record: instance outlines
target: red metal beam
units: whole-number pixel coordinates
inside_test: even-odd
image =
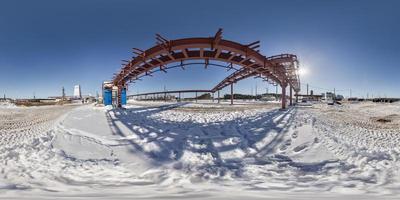
[[[291,54],[283,54],[270,57],[266,57],[254,49],[259,47],[259,41],[245,45],[231,41],[222,39],[222,29],[219,29],[214,37],[202,38],[188,38],[173,40],[168,40],[156,33],[157,45],[146,50],[134,49],[137,56],[124,65],[121,71],[113,79],[114,85],[123,85],[134,77],[138,77],[160,66],[165,66],[171,63],[178,62],[182,62],[185,60],[215,60],[235,64],[242,67],[243,71],[235,74],[225,81],[237,81],[252,76],[258,75],[273,81],[281,86],[289,84],[295,92],[300,91],[300,82],[298,74],[298,61],[296,56]]]
[[[145,93],[130,95],[127,97],[131,97],[147,95],[161,94],[168,93],[166,94],[175,93],[193,93],[197,92],[204,93],[212,93],[212,90],[171,90],[173,91],[169,91],[153,92]]]

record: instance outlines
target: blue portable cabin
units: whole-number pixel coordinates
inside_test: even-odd
[[[116,105],[119,97],[121,98],[121,105],[126,105],[127,101],[127,91],[126,87],[121,88],[121,93],[122,94],[118,95],[118,90],[111,81],[104,81],[102,86],[103,92],[103,102],[105,106],[110,105]]]
[[[103,95],[103,102],[105,106],[110,105],[112,105],[112,89],[113,85],[112,82],[108,81],[104,81],[102,85]]]
[[[103,101],[105,106],[110,105],[112,105],[112,89],[104,89],[103,92]]]
[[[121,103],[122,105],[126,105],[127,101],[126,88],[123,88],[121,92]]]

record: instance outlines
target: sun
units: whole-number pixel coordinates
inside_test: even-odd
[[[308,70],[304,68],[299,68],[298,70],[298,74],[302,76],[306,75],[308,72]]]

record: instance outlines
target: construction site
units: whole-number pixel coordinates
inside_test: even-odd
[[[7,16],[7,40],[0,39],[0,43],[9,44],[5,51],[0,45],[0,68],[8,75],[0,74],[0,92],[4,95],[0,100],[0,199],[283,199],[398,199],[400,195],[400,96],[396,88],[397,70],[396,49],[373,34],[369,37],[360,34],[368,33],[363,28],[385,31],[387,27],[394,27],[391,20],[387,15],[400,16],[392,13],[390,6],[370,2],[362,5],[342,2],[327,2],[296,1],[285,3],[255,1],[232,4],[227,1],[205,1],[203,6],[174,1],[162,5],[158,2],[108,2],[88,0],[80,3],[60,2],[56,5],[49,2],[22,6],[42,12],[27,15],[32,11],[11,12],[0,8],[0,17]],[[19,58],[21,49],[25,49],[22,62]],[[13,11],[21,6],[9,3]],[[32,27],[28,27],[27,19],[32,19]],[[166,10],[171,11],[168,15],[161,14]]]

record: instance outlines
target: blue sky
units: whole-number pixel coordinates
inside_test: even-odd
[[[188,1],[78,0],[59,1],[49,0],[1,0],[0,5],[0,94],[5,93],[13,98],[32,97],[34,92],[38,98],[61,94],[61,87],[65,86],[67,94],[72,94],[74,84],[81,84],[84,94],[94,94],[101,89],[101,81],[110,79],[119,68],[122,60],[132,57],[131,47],[143,49],[149,48],[155,44],[154,34],[159,33],[170,40],[184,37],[213,36],[219,27],[224,29],[223,38],[240,42],[246,44],[257,40],[261,40],[261,52],[267,56],[283,53],[298,54],[302,66],[309,72],[301,78],[304,92],[306,82],[317,93],[335,88],[338,92],[348,96],[351,88],[354,95],[395,96],[400,98],[400,68],[398,60],[400,53],[400,11],[400,1],[360,1],[311,1],[304,0],[282,1],[249,0],[245,1],[218,1],[212,0]],[[210,89],[230,73],[223,69],[213,68],[205,70],[202,66],[193,66],[184,71],[178,69],[146,78],[141,82],[129,87],[130,93],[164,90],[164,84],[167,89]],[[257,86],[259,92],[266,90],[267,85],[258,80],[251,78],[235,85],[236,92],[249,93]],[[275,91],[274,86],[268,86],[270,91]]]

